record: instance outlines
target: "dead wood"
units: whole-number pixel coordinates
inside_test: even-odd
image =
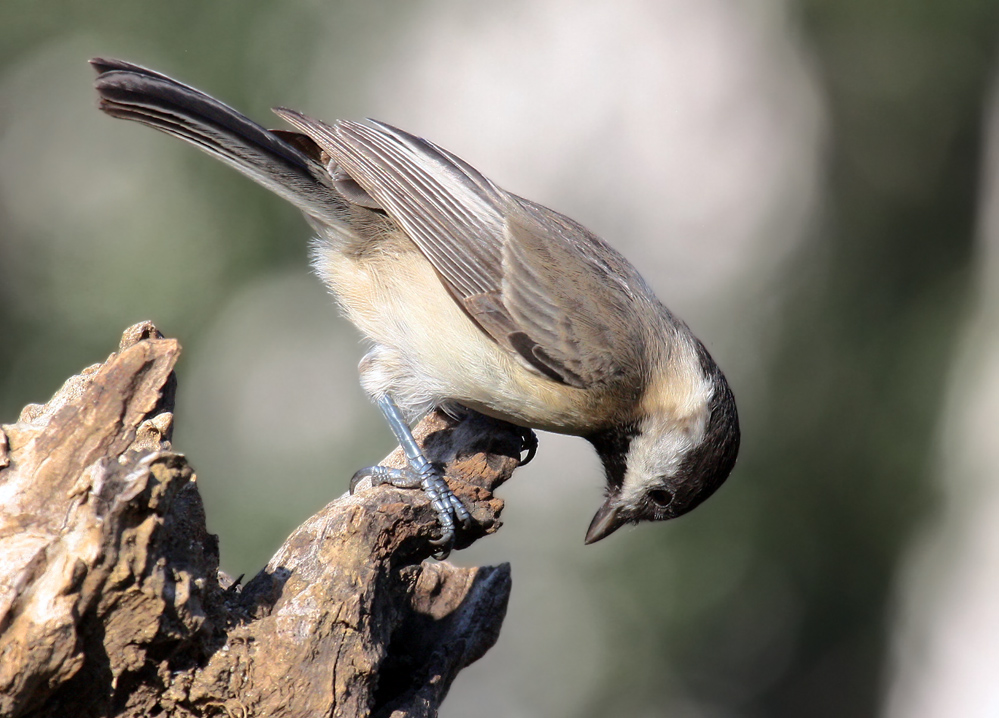
[[[47,405],[28,405],[16,423],[0,427],[0,716],[433,716],[458,672],[490,648],[498,636],[510,590],[510,566],[467,568],[428,561],[436,518],[422,493],[379,486],[334,500],[295,531],[258,575],[241,588],[218,571],[218,539],[208,532],[195,473],[170,444],[178,343],[146,323],[127,329],[118,352],[68,381]],[[460,422],[437,412],[423,421],[416,432],[431,460],[443,464],[456,492],[473,511],[478,527],[460,534],[459,547],[496,530],[502,502],[491,493],[517,466],[522,437],[515,427],[471,413]],[[398,450],[383,463],[402,466]]]

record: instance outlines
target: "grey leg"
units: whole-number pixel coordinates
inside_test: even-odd
[[[410,467],[400,469],[378,466],[364,468],[355,473],[350,482],[350,491],[353,492],[358,482],[363,478],[370,477],[373,485],[387,483],[400,488],[421,488],[429,499],[437,515],[442,531],[440,538],[430,541],[435,546],[439,546],[440,550],[434,554],[441,561],[449,555],[455,536],[455,523],[459,522],[464,526],[470,526],[472,519],[467,509],[450,489],[444,479],[424,455],[396,404],[388,395],[377,399],[377,403],[407,458]]]

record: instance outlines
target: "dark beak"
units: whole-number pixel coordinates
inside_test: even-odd
[[[585,544],[588,545],[596,542],[608,536],[627,522],[620,515],[619,508],[611,504],[611,499],[608,499],[600,508],[593,517],[585,538]]]

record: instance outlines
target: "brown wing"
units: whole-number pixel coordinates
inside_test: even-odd
[[[631,377],[643,370],[639,360],[644,333],[636,321],[633,306],[636,301],[656,301],[631,265],[606,245],[574,222],[548,209],[506,193],[465,162],[429,142],[382,123],[372,122],[372,127],[343,120],[332,126],[280,108],[277,113],[317,142],[347,174],[403,228],[435,268],[449,292],[481,329],[533,370],[556,381],[583,388]]]

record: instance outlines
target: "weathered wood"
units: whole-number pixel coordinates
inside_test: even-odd
[[[466,568],[428,561],[436,526],[434,514],[421,492],[369,487],[333,501],[296,530],[258,575],[241,588],[218,571],[218,539],[208,532],[194,471],[170,446],[178,344],[146,323],[127,329],[117,354],[70,379],[48,404],[26,406],[17,423],[0,427],[0,715],[5,716],[433,716],[457,673],[491,647],[498,636],[510,590],[509,566]],[[473,413],[459,421],[438,412],[425,419],[415,432],[431,460],[442,464],[455,491],[471,509],[478,526],[459,535],[460,547],[498,529],[502,502],[491,494],[517,467],[522,438],[517,428]],[[397,450],[383,464],[401,466],[404,459]]]

